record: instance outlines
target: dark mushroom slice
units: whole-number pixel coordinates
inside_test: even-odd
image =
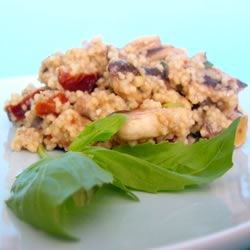
[[[241,90],[247,87],[249,85],[237,79],[236,82],[239,89],[240,90]]]
[[[203,78],[203,84],[207,86],[215,88],[218,84],[221,84],[221,81],[215,79],[207,75],[206,74]]]
[[[167,45],[162,45],[164,46],[160,46],[148,49],[146,53],[147,60],[153,62],[151,61],[163,60],[172,56],[172,55],[181,54],[185,54],[184,50],[175,48],[173,46]]]
[[[161,70],[155,67],[144,67],[145,74],[153,76],[159,77],[164,80],[167,80],[168,72],[167,72],[165,67],[163,70]]]
[[[147,60],[153,61],[165,59],[169,54],[169,46],[161,46],[159,47],[153,48],[148,50],[146,54],[146,57],[149,59]]]
[[[140,75],[140,73],[138,69],[131,63],[127,62],[129,61],[121,60],[122,59],[114,61],[113,61],[109,63],[108,68],[109,73],[112,75],[116,75],[120,72],[125,74],[127,73],[131,73],[135,75]]]
[[[161,51],[165,49],[163,48],[165,47],[161,46],[159,47],[148,49],[146,55],[147,57],[151,57],[155,55]]]

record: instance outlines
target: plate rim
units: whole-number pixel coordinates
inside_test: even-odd
[[[250,220],[248,220],[248,221],[221,231],[216,232],[203,236],[188,240],[178,243],[168,245],[157,248],[153,248],[159,250],[180,249],[190,249],[199,247],[202,248],[213,247],[217,247],[217,249],[220,245],[220,249],[224,248],[226,249],[233,244],[237,241],[238,242],[242,241],[241,244],[245,246],[246,240],[249,238],[245,238],[245,234],[246,236],[250,234]]]

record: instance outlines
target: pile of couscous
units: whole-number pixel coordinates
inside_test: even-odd
[[[106,147],[122,144],[135,144],[150,141],[157,143],[166,140],[173,142],[180,141],[187,143],[192,143],[202,138],[210,138],[220,133],[223,129],[228,127],[234,119],[243,115],[239,108],[238,97],[238,92],[248,85],[239,80],[226,74],[211,64],[207,59],[205,53],[199,53],[189,58],[185,50],[162,44],[159,37],[144,37],[131,42],[122,48],[104,44],[101,39],[97,38],[83,44],[82,48],[74,48],[62,53],[57,53],[45,59],[42,63],[39,74],[41,88],[36,88],[30,85],[19,95],[15,93],[6,104],[5,109],[9,118],[17,127],[16,134],[12,142],[12,150],[26,149],[35,152],[41,143],[49,150],[60,148],[67,149],[72,140],[82,131],[87,124],[116,112],[127,114],[128,118],[125,124],[121,129],[110,141],[102,145]]]

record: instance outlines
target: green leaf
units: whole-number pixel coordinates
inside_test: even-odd
[[[36,227],[56,236],[72,240],[77,239],[72,236],[64,229],[63,224],[67,216],[68,209],[72,209],[72,206],[68,206],[69,200],[74,201],[74,206],[85,205],[88,203],[96,189],[106,183],[111,183],[113,179],[111,174],[97,166],[92,160],[79,153],[69,152],[56,157],[48,157],[41,160],[30,166],[17,176],[16,180],[11,190],[11,196],[6,202],[13,212],[22,220]]]
[[[105,169],[111,172],[113,176],[126,186],[135,189],[150,192],[181,190],[188,186],[205,184],[210,182],[222,175],[231,168],[235,134],[239,118],[231,124],[231,126],[218,136],[212,139],[202,141],[192,145],[187,145],[179,143],[175,144],[166,143],[162,144],[146,144],[133,147],[126,146],[118,148],[119,151],[111,150],[99,147],[88,147],[84,148],[83,153],[89,156],[98,164]]]
[[[110,139],[114,134],[118,132],[118,131],[127,119],[127,116],[122,114],[114,114],[112,115],[96,121],[87,126],[72,143],[69,148],[69,150],[74,151],[81,151],[84,147],[92,144],[99,141],[106,141]],[[114,179],[112,184],[118,189],[134,200],[138,201],[139,200],[137,196],[128,189],[120,182],[118,180]]]
[[[122,184],[130,188],[147,192],[151,192],[153,193],[161,191],[176,191],[183,190],[186,186],[200,185],[211,181],[213,178],[209,176],[201,176],[201,177],[184,174],[177,173],[173,171],[167,169],[134,156],[116,151],[103,148],[99,147],[93,147],[89,146],[91,147],[86,147],[82,152],[88,156],[91,156],[94,161],[100,166],[105,169],[109,171],[113,174],[114,178],[118,179]]]
[[[211,63],[211,62],[207,60],[207,61],[204,62],[204,65],[206,69],[211,68],[213,67],[213,63]]]
[[[84,147],[100,141],[101,142],[109,140],[114,134],[118,132],[118,131],[127,119],[126,115],[122,114],[114,114],[101,119],[96,121],[85,127],[85,128],[79,135],[71,144],[69,147],[70,152],[71,151],[81,151]]]
[[[135,201],[139,201],[138,195],[137,197],[131,190],[130,190],[124,185],[123,184],[123,183],[116,179],[114,179],[112,185],[114,186],[119,190],[125,194],[130,198]]]
[[[131,155],[108,149],[100,147],[93,147],[89,146],[89,147],[84,148],[83,153],[92,158],[98,165],[112,173],[115,179],[119,180],[122,184],[128,187],[138,190],[154,193],[158,191],[171,190],[182,190],[185,185],[190,185],[194,183],[188,179],[186,180],[180,175],[158,166],[142,159],[135,157]]]
[[[179,173],[196,174],[208,168],[209,169],[216,168],[214,169],[226,168],[232,165],[232,155],[234,148],[234,143],[235,133],[240,119],[237,119],[226,129],[220,134],[208,140],[203,139],[196,143],[192,144],[184,144],[180,142],[173,143],[165,142],[158,144],[153,144],[149,143],[132,146],[127,145],[118,147],[114,150],[132,155],[150,162],[162,167]]]
[[[207,56],[205,52],[205,57],[206,59],[204,63],[205,68],[208,69],[213,67],[214,66],[213,63],[210,62],[207,58]]]
[[[48,155],[43,145],[41,144],[40,144],[37,150],[37,153],[41,159],[48,157]]]

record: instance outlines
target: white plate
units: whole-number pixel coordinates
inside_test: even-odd
[[[2,111],[4,101],[9,98],[11,93],[20,91],[28,83],[36,80],[33,76],[0,80],[0,100],[1,104],[0,119],[0,153],[1,157],[0,172],[0,249],[9,250],[23,249],[27,250],[36,249],[57,249],[64,250],[69,249],[73,250],[80,249],[142,249],[205,248],[229,249],[250,246],[250,171],[249,162],[250,142],[248,137],[246,145],[235,151],[234,160],[234,167],[223,177],[209,185],[177,193],[173,192],[156,194],[138,193],[141,202],[133,202],[110,190],[104,190],[98,193],[92,203],[87,207],[82,215],[77,219],[72,231],[77,235],[81,237],[81,241],[74,243],[56,239],[45,234],[20,221],[5,207],[4,200],[8,197],[10,187],[17,173],[36,160],[37,155],[26,152],[10,152],[10,141],[13,135],[14,129],[8,120],[6,114]],[[242,106],[248,109],[248,116],[250,109],[250,103],[248,99],[250,92],[247,88],[241,95]]]

